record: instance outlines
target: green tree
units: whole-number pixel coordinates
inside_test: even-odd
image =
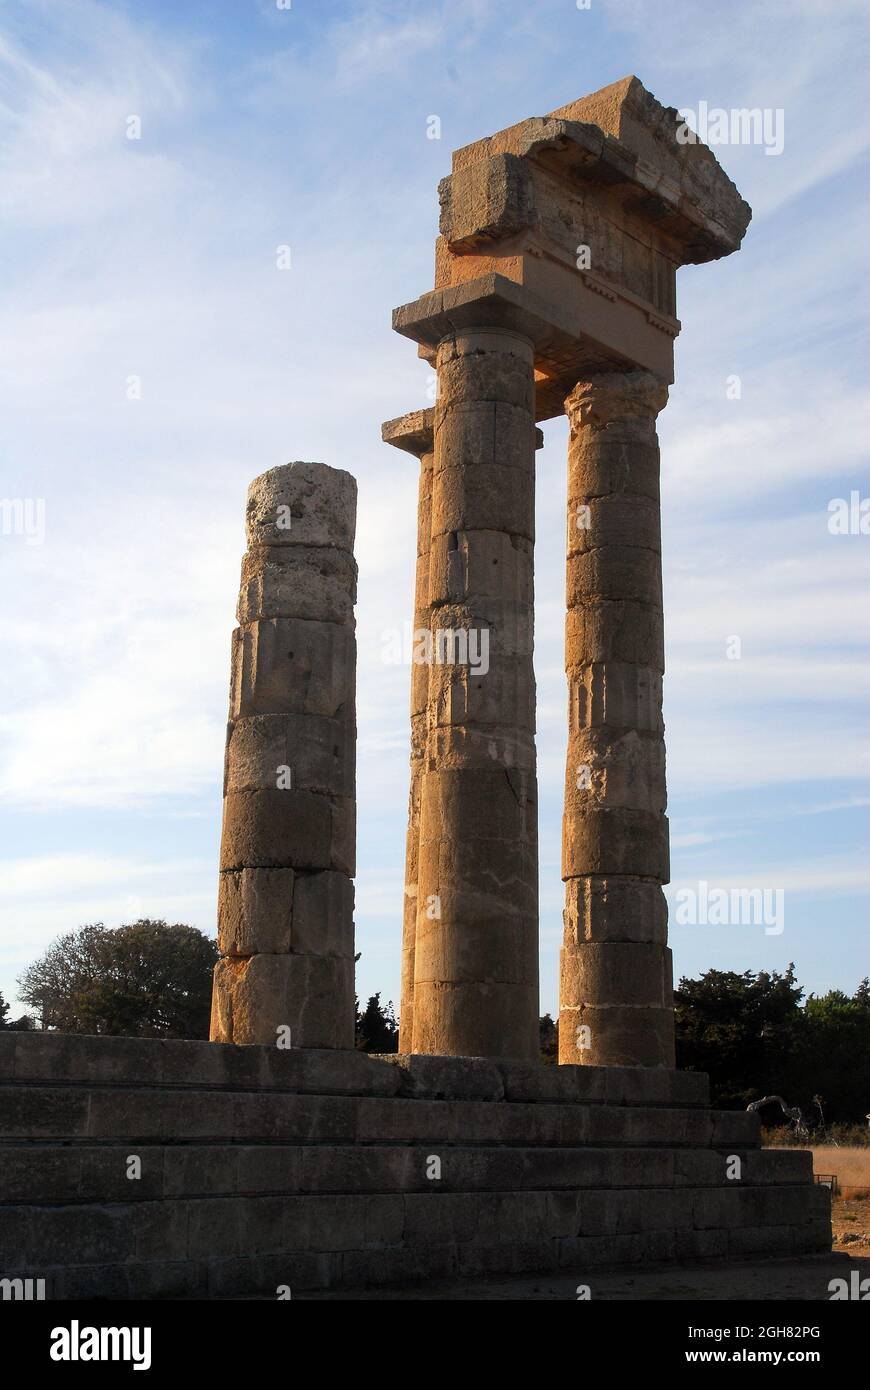
[[[800,1002],[804,991],[795,980],[794,965],[790,964],[785,973],[706,971],[698,981],[682,978],[675,993],[677,1068],[709,1073],[713,1102],[728,1107],[742,1107],[765,1094],[780,1092],[787,1083],[790,1057],[798,1041],[803,1020]]]
[[[25,1014],[15,1020],[9,1020],[7,1017],[10,1007],[0,991],[0,1031],[28,1031],[35,1027],[32,1017]]]
[[[547,1013],[539,1018],[539,1028],[540,1060],[549,1064],[556,1064],[558,1060],[558,1021],[554,1021],[550,1014]]]
[[[870,997],[863,980],[852,998],[837,989],[819,997],[809,994],[802,1015],[802,1025],[796,1047],[787,1062],[785,1072],[787,1084],[806,1113],[817,1110],[814,1097],[820,1098],[825,1120],[829,1122],[863,1123],[870,1104]]]
[[[82,926],[58,939],[42,958],[26,969],[19,982],[20,997],[36,1011],[41,1027],[63,1032],[131,1036],[202,1038],[208,1037],[213,969],[218,956],[216,943],[199,930],[183,924],[170,925],[161,920],[144,919],[112,930],[101,923]]]
[[[395,1017],[393,1001],[389,1001],[383,1008],[380,1003],[380,992],[369,998],[365,1009],[361,1014],[357,1007],[355,1045],[358,1050],[374,1053],[394,1053],[398,1051],[398,1022]]]

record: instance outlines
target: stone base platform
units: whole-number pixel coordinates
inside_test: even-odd
[[[48,1299],[276,1296],[281,1286],[293,1292],[558,1271],[582,1279],[597,1267],[656,1261],[719,1260],[831,1250],[830,1193],[814,1184],[809,1152],[762,1149],[755,1115],[709,1110],[707,1077],[661,1069],[576,1067],[437,1057],[372,1058],[361,1053],[43,1034],[0,1034],[0,1278],[45,1278]]]

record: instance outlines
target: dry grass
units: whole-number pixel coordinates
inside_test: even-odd
[[[855,1256],[867,1256],[870,1251],[870,1196],[850,1196],[842,1195],[832,1202],[832,1222],[834,1245],[837,1250],[844,1250]],[[861,1189],[848,1189],[859,1194]]]
[[[820,1146],[812,1149],[814,1173],[831,1173],[837,1176],[839,1187],[844,1196],[849,1195],[857,1196],[862,1194],[870,1197],[870,1147],[846,1147]]]

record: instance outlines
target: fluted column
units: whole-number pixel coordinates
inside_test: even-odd
[[[560,973],[559,1057],[561,1062],[617,1065],[674,1066],[674,1042],[671,952],[667,949],[667,911],[662,886],[669,878],[662,684],[664,666],[658,445],[654,421],[667,400],[667,387],[649,372],[606,373],[578,383],[564,404],[570,425],[568,501],[566,668],[569,692],[569,727],[563,831],[563,876],[566,887],[565,930]]]
[[[420,784],[420,819],[412,1050],[419,1053],[534,1057],[538,1048],[537,806],[534,741],[535,691],[532,659],[535,425],[532,343],[517,332],[491,327],[458,331],[438,347],[428,587],[429,653],[425,753]]]

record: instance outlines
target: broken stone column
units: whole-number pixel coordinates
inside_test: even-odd
[[[247,503],[247,550],[242,566],[237,628],[233,634],[230,709],[226,749],[217,936],[222,957],[215,969],[211,1030],[213,1042],[272,1043],[311,1048],[353,1048],[354,1036],[355,713],[355,606],[357,569],[353,556],[357,483],[349,473],[318,463],[297,462],[270,470],[250,484]]]
[[[532,345],[521,333],[492,325],[458,330],[441,340],[437,355],[438,399],[435,407],[428,593],[429,656],[425,746],[420,791],[412,1051],[422,1053],[531,1057],[538,1048],[537,811],[534,734],[535,692],[532,658],[535,422]]]
[[[414,598],[410,710],[411,732],[411,768],[405,865],[402,944],[399,1053],[410,1053],[413,1049],[414,965],[416,932],[420,796],[420,785],[425,750],[429,668],[427,661],[414,659],[414,654],[425,655],[417,651],[418,635],[429,631],[429,567],[434,424],[434,410],[430,408],[412,412],[384,424],[381,431],[384,441],[413,454],[420,461],[415,589]]]
[[[566,886],[565,931],[560,970],[559,1061],[609,1065],[674,1065],[672,965],[667,945],[667,910],[662,887],[669,877],[662,683],[664,662],[660,526],[659,455],[654,418],[667,401],[667,387],[650,372],[602,373],[578,384],[564,403],[570,426],[568,493],[566,668],[569,691],[569,720],[563,836],[563,876]]]

